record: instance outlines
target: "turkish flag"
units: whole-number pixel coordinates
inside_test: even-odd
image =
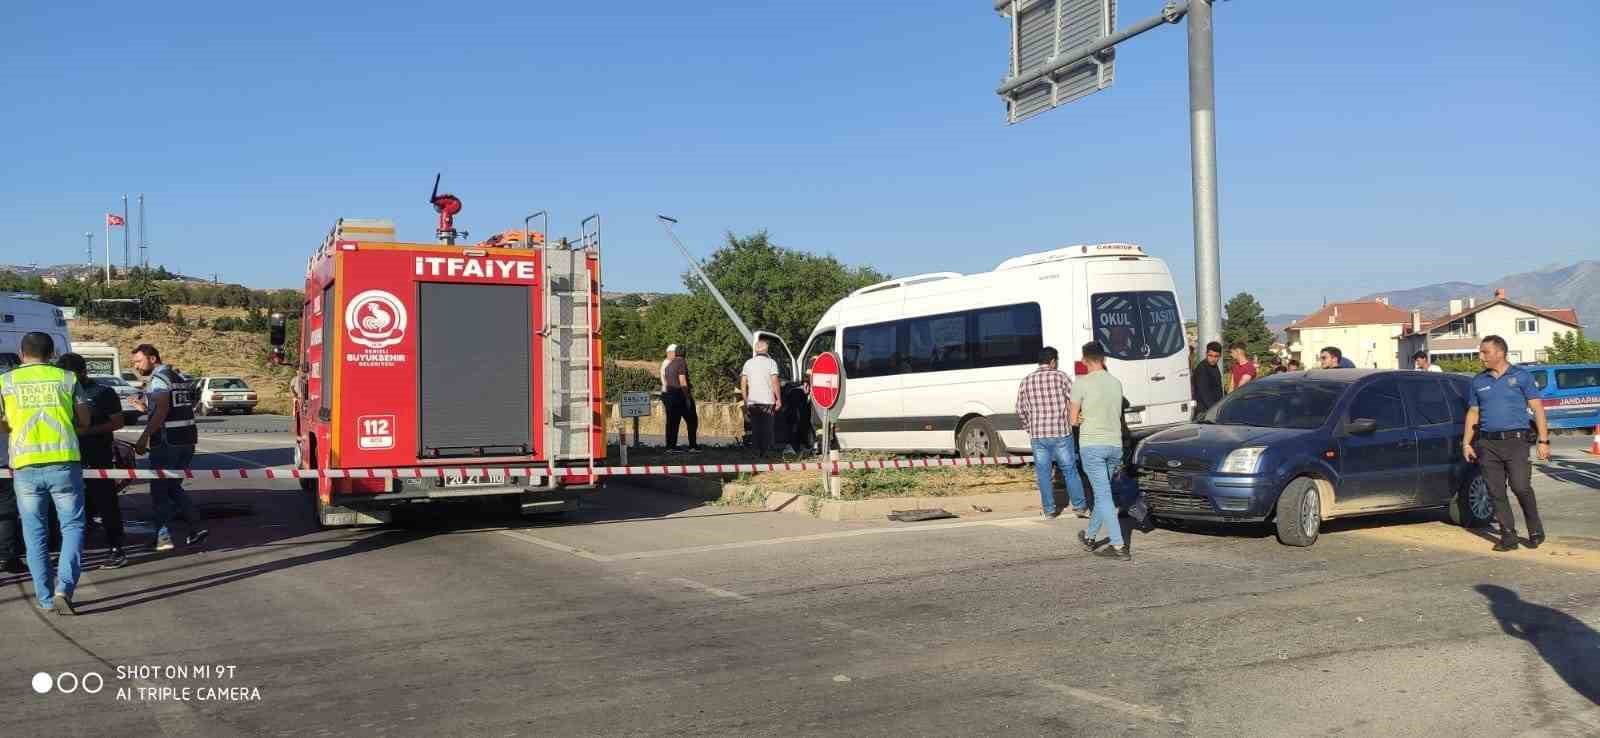
[[[106,224],[108,227],[115,226],[124,226],[124,217],[117,215],[108,213],[106,216]]]

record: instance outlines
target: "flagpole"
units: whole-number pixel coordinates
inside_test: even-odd
[[[129,230],[127,222],[129,216],[128,209],[128,197],[125,193],[122,197],[123,211],[124,255],[124,267],[126,270],[129,266],[130,255]]]
[[[105,229],[106,233],[105,238],[105,285],[109,288],[111,281],[111,269],[110,265],[111,253],[111,243],[109,234],[110,224],[110,219],[108,216],[105,220]]]

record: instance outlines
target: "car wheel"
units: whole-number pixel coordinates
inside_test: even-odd
[[[957,439],[957,450],[960,455],[966,457],[991,457],[999,455],[1000,443],[999,438],[991,423],[986,418],[976,417],[961,426]]]
[[[1494,507],[1487,483],[1481,474],[1473,474],[1452,499],[1447,509],[1449,518],[1452,523],[1466,528],[1473,529],[1484,527],[1494,518]]]
[[[1321,510],[1320,493],[1315,481],[1305,478],[1299,478],[1289,483],[1281,493],[1277,505],[1275,518],[1278,540],[1285,545],[1303,547],[1312,545],[1320,534]]]

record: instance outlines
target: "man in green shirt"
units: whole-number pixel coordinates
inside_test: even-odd
[[[1077,535],[1085,549],[1097,555],[1126,561],[1131,559],[1131,553],[1123,538],[1110,482],[1118,465],[1122,463],[1122,429],[1121,422],[1123,403],[1122,385],[1106,368],[1106,354],[1100,342],[1090,342],[1083,346],[1080,356],[1089,373],[1075,381],[1072,399],[1072,424],[1078,426],[1081,463],[1093,489],[1093,515],[1086,529]],[[1110,545],[1102,549],[1097,537],[1103,527],[1106,531]]]

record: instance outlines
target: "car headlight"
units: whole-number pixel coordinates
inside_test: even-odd
[[[1264,447],[1249,447],[1233,450],[1223,461],[1219,469],[1221,473],[1248,474],[1254,474],[1258,472],[1261,460],[1266,450]]]

